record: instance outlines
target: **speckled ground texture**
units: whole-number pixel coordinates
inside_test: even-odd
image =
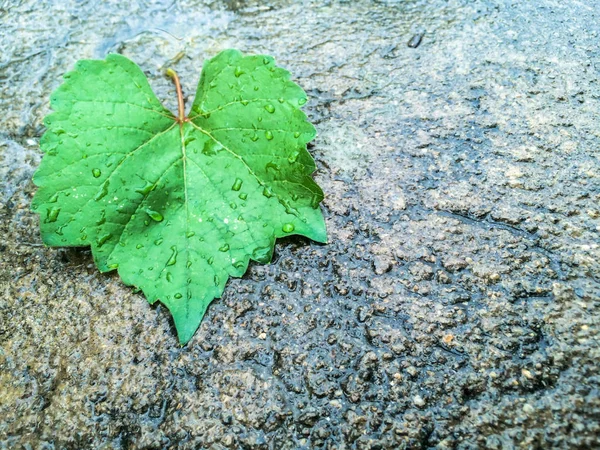
[[[313,2],[77,1],[48,2],[0,0],[0,448],[53,449],[110,448],[121,449],[425,449],[598,448],[600,444],[599,356],[600,238],[600,2],[479,0]],[[312,97],[305,109],[320,133],[310,148],[319,166],[315,177],[327,194],[323,206],[331,243],[322,246],[300,238],[278,241],[273,265],[253,265],[242,279],[231,279],[222,299],[214,301],[192,342],[180,349],[170,316],[164,307],[153,307],[115,276],[98,273],[87,249],[45,248],[41,243],[37,216],[28,211],[34,188],[30,179],[41,158],[39,143],[50,94],[78,58],[102,58],[109,52],[121,52],[141,65],[159,97],[175,110],[176,95],[162,68],[175,67],[192,96],[203,60],[229,47],[274,55]]]

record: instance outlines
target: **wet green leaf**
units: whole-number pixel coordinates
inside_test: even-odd
[[[40,143],[45,155],[33,179],[38,188],[31,207],[40,214],[42,239],[49,246],[90,246],[100,271],[116,269],[125,283],[141,288],[151,304],[159,300],[171,310],[182,345],[193,336],[210,302],[221,295],[229,276],[243,276],[250,259],[265,263],[271,260],[275,239],[292,234],[304,235],[318,242],[326,242],[324,221],[319,206],[324,194],[310,176],[316,167],[305,146],[316,134],[300,107],[307,102],[305,92],[289,79],[291,75],[267,56],[244,56],[236,50],[228,50],[205,62],[191,112],[182,120],[161,105],[138,66],[121,55],[110,55],[104,60],[81,60],[51,97],[52,114],[46,117],[47,130]]]

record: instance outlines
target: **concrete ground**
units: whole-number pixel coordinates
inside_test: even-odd
[[[92,448],[139,449],[180,448],[235,449],[550,449],[600,448],[599,347],[600,287],[600,49],[600,2],[547,0],[528,2],[505,0],[213,1],[110,0],[45,2],[25,0],[0,3],[0,447],[33,449]],[[223,298],[214,301],[194,338],[184,349],[178,346],[172,321],[166,308],[152,305],[112,274],[99,274],[87,249],[45,248],[40,242],[38,217],[28,210],[34,187],[30,179],[40,160],[39,140],[51,93],[79,58],[102,58],[109,52],[121,52],[141,65],[159,97],[175,110],[175,92],[162,67],[177,69],[190,104],[204,59],[230,47],[275,56],[312,98],[305,108],[320,134],[309,148],[319,166],[315,178],[327,194],[323,206],[331,243],[322,246],[298,237],[279,241],[272,265],[253,265],[242,279],[230,279]]]

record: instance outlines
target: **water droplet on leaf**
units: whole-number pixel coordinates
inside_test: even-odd
[[[101,176],[101,170],[96,168],[92,170],[92,173],[95,178],[97,178]]]
[[[272,140],[274,138],[273,133],[269,130],[268,129],[265,133],[265,136],[267,140]]]
[[[176,265],[178,252],[177,251],[176,246],[172,246],[171,249],[172,253],[169,259],[166,264],[168,266]]]
[[[60,208],[49,208],[51,209],[47,209],[47,213],[45,223],[51,223],[56,222],[57,219],[60,212]]]
[[[231,189],[235,191],[239,191],[240,190],[243,183],[243,180],[239,179],[241,178],[236,178],[233,184]]]
[[[270,113],[274,113],[275,112],[275,108],[272,104],[268,104],[264,106],[264,108],[265,110]]]
[[[150,216],[150,218],[157,222],[159,222],[163,221],[164,218],[162,214],[149,208],[144,211]]]

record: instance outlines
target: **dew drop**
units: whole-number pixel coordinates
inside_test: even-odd
[[[190,231],[186,233],[186,237],[189,238],[193,237],[196,234],[194,233],[196,232]]]
[[[47,201],[50,203],[56,203],[58,199],[58,193],[56,193]]]
[[[160,239],[156,239],[154,242],[155,246],[156,244],[157,246],[162,244],[163,240],[163,238],[159,238]]]
[[[240,102],[243,106],[247,106],[249,103],[249,101],[247,100],[241,100]]]
[[[265,136],[267,140],[272,140],[274,138],[273,133],[269,130],[268,129],[265,133]]]
[[[148,208],[145,211],[148,215],[152,219],[157,222],[159,222],[163,221],[164,218],[163,215],[158,212]]]
[[[293,232],[295,228],[293,224],[291,223],[285,223],[282,228],[283,232],[288,233],[289,233]]]
[[[192,265],[192,261],[187,261],[186,264],[186,268],[187,268],[189,269]]]
[[[237,209],[237,204],[235,202],[231,202],[229,205],[231,209]]]
[[[101,200],[103,198],[108,194],[109,180],[107,179],[102,185],[101,190],[95,195],[94,200],[97,201]]]
[[[143,187],[135,189],[135,193],[136,192],[145,196],[146,195],[151,191],[152,191],[155,185],[154,184],[147,181],[146,180],[146,184]]]
[[[96,225],[102,225],[106,222],[106,218],[105,217],[106,212],[104,209],[101,214],[101,217],[96,221]]]
[[[243,183],[243,180],[239,179],[241,178],[236,178],[233,184],[231,189],[234,191],[238,191],[240,190]]]
[[[242,200],[246,200],[248,196],[246,193],[240,193],[238,197]]]
[[[305,104],[306,104],[307,100],[306,98],[302,98],[298,100],[298,104],[301,106]]]
[[[136,247],[136,249],[140,249],[144,247],[143,244],[137,244]]]
[[[223,252],[227,252],[230,248],[231,247],[227,244],[225,244],[219,248],[219,251]]]
[[[271,260],[272,252],[272,250],[270,246],[266,246],[268,247],[264,247],[256,248],[252,253],[252,259],[260,263],[266,264],[267,263]]]
[[[241,67],[237,66],[234,71],[234,74],[236,78],[238,78],[243,74],[245,73]]]
[[[297,161],[299,154],[299,152],[297,151],[295,151],[291,153],[288,158],[288,162],[291,164],[295,163]]]
[[[294,193],[291,197],[293,201],[297,201],[299,197],[298,195]]]
[[[85,241],[87,240],[88,236],[85,234],[83,234],[80,238],[80,240]]]
[[[178,252],[177,251],[176,246],[172,246],[171,249],[172,253],[167,262],[166,265],[169,266],[175,265],[177,261],[177,256]]]
[[[254,142],[256,142],[258,140],[258,136],[255,134],[253,134],[250,139]]]
[[[275,112],[275,108],[272,104],[268,104],[264,106],[264,108],[265,110],[270,113],[274,113]]]
[[[215,286],[218,286],[219,284],[219,279],[217,275],[215,275],[213,279]]]
[[[317,209],[321,200],[318,195],[314,194],[311,199],[311,206],[313,209]]]
[[[254,88],[254,91],[258,91],[259,90],[259,86],[254,86],[253,90]]]
[[[301,133],[297,131],[296,132],[295,131],[293,135],[294,137],[295,138],[301,137],[300,136]]]
[[[270,198],[273,196],[273,192],[267,187],[265,187],[262,193],[265,197]]]
[[[112,236],[112,234],[108,233],[106,233],[98,238],[96,241],[96,243],[98,247],[102,247]]]
[[[285,102],[284,98],[281,97],[278,99],[279,103],[284,103]]]
[[[271,169],[275,171],[279,171],[280,169],[279,165],[276,163],[272,161],[266,164],[265,169],[267,172],[270,168]]]
[[[266,57],[264,58],[263,59],[263,63],[264,65],[268,65],[270,63],[270,59]]]
[[[238,261],[233,264],[233,266],[237,269],[242,269],[244,266],[245,265],[243,261]]]
[[[214,261],[214,256],[213,258],[212,256],[208,258],[207,261],[209,265],[212,265]]]
[[[171,272],[167,272],[166,275],[166,279],[168,282],[172,282],[173,278],[173,276]]]
[[[45,223],[52,223],[57,221],[58,216],[60,212],[60,208],[49,208],[51,209],[47,209],[47,213]]]
[[[180,293],[176,293],[174,296],[175,299],[180,299],[182,298],[182,294]]]
[[[96,168],[92,170],[92,173],[95,178],[97,178],[101,176],[101,170]]]

